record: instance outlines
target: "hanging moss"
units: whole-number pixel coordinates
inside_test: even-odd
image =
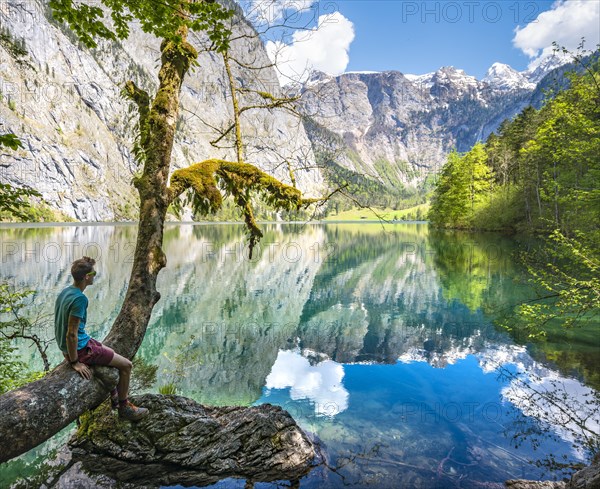
[[[201,163],[195,164],[187,168],[177,170],[173,173],[170,183],[172,192],[176,193],[175,197],[180,194],[188,188],[192,188],[194,192],[194,198],[192,203],[195,211],[204,214],[213,213],[220,209],[223,201],[222,196],[217,186],[217,182],[214,175],[219,166],[219,160],[208,160]]]
[[[249,253],[251,259],[253,249],[258,242],[262,238],[262,234],[256,222],[251,202],[252,193],[258,194],[264,201],[278,210],[299,210],[302,206],[306,206],[321,199],[303,199],[300,191],[294,187],[284,184],[251,164],[212,159],[182,169],[176,170],[171,177],[170,186],[171,202],[188,189],[193,189],[193,198],[192,202],[194,211],[203,214],[217,211],[223,203],[223,194],[233,196],[236,204],[242,212],[247,229],[249,240]]]

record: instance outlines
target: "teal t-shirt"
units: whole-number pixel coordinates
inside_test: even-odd
[[[68,353],[66,338],[68,327],[69,314],[70,315],[80,318],[77,349],[80,350],[86,346],[91,337],[85,331],[85,327],[87,319],[87,313],[88,299],[78,287],[72,285],[65,288],[58,296],[55,303],[55,337],[59,347],[63,352]]]

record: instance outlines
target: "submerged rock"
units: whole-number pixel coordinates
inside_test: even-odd
[[[508,480],[505,484],[508,489],[563,489],[567,487],[565,482],[559,481],[542,481],[520,480]]]
[[[81,468],[91,473],[102,474],[121,483],[133,483],[146,486],[171,485],[207,485],[229,477],[246,479],[250,482],[266,482],[280,480],[297,481],[311,470],[317,456],[316,447],[288,413],[280,407],[267,404],[251,407],[215,407],[205,406],[185,397],[148,394],[133,398],[134,403],[150,410],[149,415],[136,423],[121,420],[106,404],[84,418],[79,429],[69,442],[74,463],[81,462]]]
[[[591,465],[580,470],[573,475],[570,481],[566,482],[554,482],[548,481],[542,482],[538,481],[518,480],[510,480],[505,483],[506,487],[510,489],[600,489],[600,452],[594,458]]]

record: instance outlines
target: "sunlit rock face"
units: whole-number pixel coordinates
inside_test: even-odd
[[[78,220],[91,221],[135,219],[137,195],[130,183],[137,166],[131,151],[136,129],[136,114],[120,93],[125,81],[131,80],[152,94],[156,91],[160,41],[134,26],[130,38],[122,42],[100,42],[97,50],[84,48],[69,30],[52,21],[50,11],[45,3],[11,0],[0,5],[0,25],[11,35],[0,43],[0,133],[13,132],[21,138],[24,148],[16,152],[0,154],[2,180],[16,185],[27,184],[39,190],[51,206]],[[181,93],[181,107],[173,153],[172,170],[209,158],[235,158],[232,148],[216,149],[209,143],[218,136],[209,126],[227,127],[231,122],[232,108],[222,59],[214,53],[202,52],[198,58],[199,66],[186,76]],[[242,121],[247,147],[247,160],[290,184],[289,170],[281,159],[287,159],[293,168],[314,165],[312,152],[301,122],[286,111],[251,110],[245,113]],[[233,36],[249,35],[248,39],[232,43],[232,56],[247,64],[270,65],[261,42],[252,37],[253,31],[246,22],[238,18]],[[270,68],[259,71],[235,68],[239,83],[278,95],[280,90],[275,72]],[[297,171],[296,180],[299,189],[315,195],[321,193],[322,178],[319,171]],[[189,41],[199,48],[206,43],[206,39],[192,34]],[[257,101],[246,98],[241,105]],[[13,46],[22,46],[24,51],[15,51]]]

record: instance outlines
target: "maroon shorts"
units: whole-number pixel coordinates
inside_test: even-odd
[[[89,365],[109,365],[114,356],[114,351],[100,342],[92,338],[88,342],[86,346],[78,351],[78,358],[79,362]]]

